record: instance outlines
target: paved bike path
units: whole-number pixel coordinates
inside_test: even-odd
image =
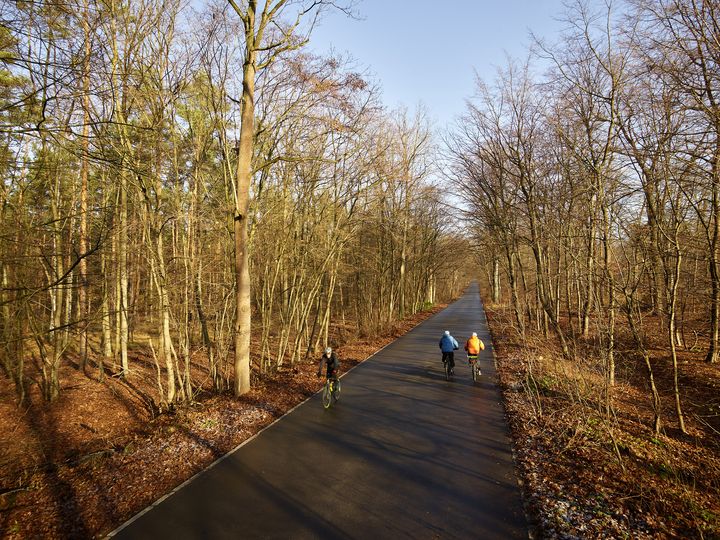
[[[155,506],[116,531],[115,538],[171,538],[178,539],[207,538],[460,538],[507,539],[528,537],[500,393],[496,386],[491,344],[476,284],[460,299],[343,376],[341,401],[325,411],[316,395]],[[456,377],[445,382],[437,342],[446,328],[462,343],[475,330],[487,346],[481,357],[483,378],[474,385],[463,354],[456,354]]]

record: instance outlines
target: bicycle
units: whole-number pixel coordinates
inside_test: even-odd
[[[478,355],[474,355],[468,354],[467,357],[468,363],[471,368],[473,382],[477,382],[481,376],[481,372],[480,367],[478,361]]]
[[[454,375],[453,370],[449,361],[447,360],[443,360],[444,369],[445,377],[446,381],[449,381],[452,376]]]
[[[335,377],[328,377],[323,389],[322,396],[322,402],[325,409],[327,409],[334,403],[338,402],[341,389],[341,384],[339,379]]]

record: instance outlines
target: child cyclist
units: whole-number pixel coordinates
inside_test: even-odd
[[[484,350],[485,346],[483,342],[478,337],[476,332],[473,332],[471,337],[467,341],[464,347],[467,354],[468,362],[470,366],[477,361],[480,351]],[[478,374],[480,374],[480,371],[478,367]]]

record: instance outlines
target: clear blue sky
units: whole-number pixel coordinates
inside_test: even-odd
[[[495,76],[495,67],[506,65],[506,53],[513,57],[524,59],[530,41],[529,30],[552,41],[563,25],[556,20],[563,11],[562,0],[361,0],[356,7],[361,19],[355,20],[338,13],[328,14],[311,36],[310,48],[318,53],[326,53],[332,48],[341,53],[348,52],[357,62],[359,67],[367,69],[382,87],[383,101],[389,108],[403,104],[412,109],[420,102],[428,108],[431,117],[441,129],[465,109],[465,100],[473,95],[475,87],[475,70],[484,80],[491,81]]]

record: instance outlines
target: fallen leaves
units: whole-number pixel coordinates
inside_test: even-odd
[[[154,389],[154,377],[147,377],[150,386],[131,388],[116,380],[107,378],[102,383],[70,368],[63,370],[63,386],[68,389],[54,405],[47,406],[37,399],[27,409],[18,409],[14,404],[11,383],[0,377],[0,536],[10,539],[35,538],[90,538],[106,534],[275,420],[321,388],[322,380],[315,377],[317,364],[315,360],[256,378],[251,392],[239,399],[229,395],[207,394],[192,405],[155,417],[144,400]],[[342,370],[349,369],[445,306],[439,306],[402,322],[387,335],[338,347]],[[144,381],[139,376],[133,383],[139,385]]]
[[[620,380],[617,385],[612,416],[605,416],[602,401],[593,399],[593,374],[581,374],[583,384],[575,384],[568,374],[578,367],[552,369],[552,362],[542,363],[536,352],[519,344],[510,333],[502,333],[504,313],[495,310],[488,318],[496,328],[494,338],[501,346],[496,348],[498,371],[501,381],[528,513],[537,537],[553,539],[588,538],[720,538],[720,445],[718,439],[700,425],[689,425],[692,436],[685,436],[672,429],[673,410],[671,396],[666,396],[666,408],[662,411],[667,430],[661,435],[652,433],[652,410],[642,378]],[[707,377],[717,377],[718,370],[698,362],[686,364],[688,376],[700,383],[687,392],[709,387]],[[692,394],[697,403],[711,402],[718,397],[711,392],[706,394]],[[553,341],[545,340],[537,347],[548,356],[552,355]],[[661,388],[672,386],[661,378],[672,374],[657,369],[657,380]],[[527,383],[529,360],[534,355],[533,384]],[[636,367],[629,362],[621,368],[630,375]],[[534,335],[536,345],[543,339]]]

